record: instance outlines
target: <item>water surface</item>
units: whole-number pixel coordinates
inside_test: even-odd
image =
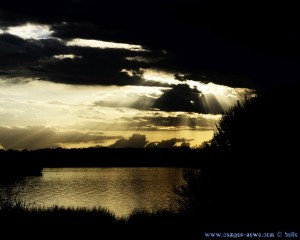
[[[172,168],[48,168],[43,170],[43,175],[39,177],[30,176],[9,184],[0,183],[0,194],[3,196],[8,194],[12,196],[17,195],[19,199],[23,200],[36,206],[50,207],[54,205],[69,207],[85,207],[89,208],[98,207],[106,208],[114,213],[118,217],[127,217],[133,210],[144,209],[150,211],[154,211],[164,209],[175,209],[174,200],[173,185],[177,186],[183,183],[182,175],[182,169]]]

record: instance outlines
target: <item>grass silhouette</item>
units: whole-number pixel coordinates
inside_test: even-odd
[[[139,239],[149,237],[159,239],[164,236],[167,237],[189,236],[192,234],[191,227],[182,215],[164,210],[151,213],[144,211],[136,211],[126,218],[116,218],[114,214],[105,209],[99,208],[90,209],[86,208],[67,208],[56,206],[50,208],[30,207],[22,201],[17,203],[2,203],[0,209],[0,224],[2,234],[7,234],[13,238],[18,237],[41,237],[40,232],[47,233],[47,236],[56,237],[77,237],[90,238],[96,236],[102,237],[107,236],[111,239],[130,236],[133,239]]]

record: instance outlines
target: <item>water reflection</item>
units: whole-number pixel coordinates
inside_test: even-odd
[[[119,217],[123,217],[128,215],[134,210],[143,208],[149,211],[155,211],[161,209],[174,209],[173,198],[174,200],[173,185],[178,185],[183,183],[181,174],[183,170],[174,168],[63,168],[57,169],[43,169],[43,176],[37,177],[27,177],[9,184],[5,183],[0,184],[0,193],[2,196],[6,194],[17,194],[19,198],[30,203],[34,203],[34,206],[42,206],[49,207],[56,205],[67,207],[86,207],[90,208],[97,207],[103,207],[115,213]]]

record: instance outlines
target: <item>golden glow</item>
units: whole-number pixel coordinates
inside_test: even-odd
[[[49,25],[26,23],[28,24],[17,26],[13,26],[6,28],[8,29],[3,29],[3,27],[0,31],[0,34],[6,33],[17,36],[24,39],[45,39],[50,38],[53,33]]]
[[[150,86],[97,86],[61,84],[29,78],[0,78],[0,135],[5,132],[24,133],[21,138],[17,138],[10,146],[26,146],[23,144],[30,142],[38,147],[54,146],[71,147],[109,146],[122,137],[127,139],[134,134],[141,134],[146,136],[148,142],[157,142],[174,138],[187,140],[191,147],[198,146],[212,138],[216,122],[220,119],[221,115],[180,112],[166,112],[153,108],[155,101],[176,84],[186,84],[192,89],[200,90],[199,96],[205,103],[207,108],[213,107],[216,103],[225,108],[234,104],[248,93],[253,92],[249,89],[232,88],[211,83],[206,84],[191,80],[178,80],[170,73],[148,70],[143,70],[142,74],[145,81],[155,81],[165,83],[164,87]],[[77,56],[69,55],[55,55],[57,59],[72,58]],[[0,137],[0,144],[4,147],[10,144],[2,142]],[[130,74],[130,70],[125,70]],[[179,141],[177,145],[183,143]]]
[[[18,78],[14,79],[0,79],[0,135],[13,133],[18,138],[9,145],[18,147],[27,146],[29,142],[37,147],[59,146],[66,147],[86,147],[98,145],[108,146],[122,137],[128,138],[135,133],[146,135],[148,142],[156,142],[173,138],[181,138],[192,139],[190,142],[191,146],[199,145],[211,137],[216,122],[220,116],[215,115],[179,112],[170,112],[136,109],[131,107],[137,104],[144,107],[143,102],[150,107],[152,102],[164,93],[162,92],[171,88],[161,87],[137,86],[79,86],[55,83],[27,78]],[[189,125],[191,121],[195,122],[194,126]],[[0,144],[4,144],[0,138]]]
[[[136,45],[123,43],[119,43],[103,41],[99,40],[85,39],[76,38],[72,40],[67,42],[66,45],[69,46],[87,47],[105,49],[124,49],[132,51],[147,51],[140,45]]]

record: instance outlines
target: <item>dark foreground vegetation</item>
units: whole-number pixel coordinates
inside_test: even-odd
[[[252,233],[258,232],[262,233],[266,232],[275,234],[279,231],[294,232],[299,232],[299,219],[283,218],[278,221],[278,218],[272,218],[279,213],[275,209],[273,215],[267,215],[263,210],[259,213],[251,213],[246,216],[245,213],[246,206],[239,212],[233,212],[210,208],[202,210],[201,214],[194,213],[161,211],[153,213],[142,211],[133,212],[128,218],[117,218],[111,213],[103,209],[78,209],[53,207],[49,209],[33,208],[26,208],[23,204],[11,207],[5,206],[1,208],[0,213],[1,234],[7,234],[12,238],[19,237],[23,238],[28,237],[36,239],[44,239],[51,237],[57,239],[61,239],[65,237],[79,239],[115,239],[129,237],[132,239],[205,239],[205,233],[213,232],[228,233]]]
[[[184,172],[184,177],[187,183],[175,191],[180,196],[179,201],[182,211],[191,216],[202,216],[208,213],[207,219],[212,217],[226,225],[233,221],[236,231],[246,226],[264,230],[273,229],[277,231],[300,231],[300,225],[300,197],[298,193],[300,179],[299,166],[299,142],[300,130],[293,116],[297,99],[297,88],[293,89],[282,89],[260,94],[252,99],[247,99],[242,103],[238,103],[223,114],[213,138],[204,150],[208,157],[200,169],[189,169]]]
[[[142,211],[133,212],[128,218],[117,218],[111,213],[103,209],[84,209],[60,208],[55,206],[49,209],[33,208],[30,209],[18,204],[12,207],[3,207],[0,211],[1,234],[10,236],[10,239],[18,238],[43,239],[53,238],[58,239],[68,238],[83,239],[117,239],[121,238],[140,239],[205,239],[205,233],[216,232],[225,233],[250,232],[263,232],[276,233],[283,230],[288,232],[299,231],[299,225],[294,221],[286,219],[280,223],[270,218],[263,217],[263,212],[260,216],[256,216],[257,221],[253,222],[253,215],[248,218],[241,217],[243,212],[236,215],[231,214],[222,216],[215,210],[208,209],[199,215],[193,215],[182,212],[175,213],[167,211],[161,211],[153,213]]]
[[[174,190],[178,196],[179,212],[135,213],[127,219],[117,219],[105,211],[95,211],[54,208],[50,210],[40,209],[30,210],[20,207],[2,208],[0,212],[1,226],[5,229],[9,228],[20,229],[28,234],[35,233],[35,228],[41,228],[43,232],[55,235],[60,231],[73,236],[98,234],[100,240],[104,232],[110,234],[111,238],[122,236],[129,236],[140,239],[149,238],[162,239],[165,234],[167,238],[194,239],[204,239],[204,232],[281,232],[300,232],[299,207],[300,202],[299,191],[300,176],[299,171],[299,141],[300,131],[296,121],[291,117],[296,111],[297,93],[296,88],[283,91],[275,91],[262,94],[252,99],[245,99],[244,103],[239,103],[224,113],[213,138],[203,150],[192,150],[187,148],[163,150],[142,150],[130,149],[117,151],[106,149],[107,154],[102,155],[107,157],[116,156],[122,152],[137,153],[133,159],[142,161],[155,160],[155,151],[165,153],[164,158],[159,161],[168,161],[168,159],[182,161],[198,161],[195,165],[185,165],[189,168],[184,171],[184,177],[186,184]],[[64,153],[65,150],[50,150],[43,160],[49,166],[55,166],[59,159],[53,161],[51,154]],[[129,161],[125,156],[121,161]],[[145,156],[143,151],[149,151]],[[98,155],[91,155],[98,159]],[[23,154],[32,154],[28,152]]]
[[[179,234],[183,234],[187,236],[191,236],[192,225],[183,220],[186,218],[182,215],[164,211],[154,213],[150,213],[142,211],[133,213],[129,218],[117,218],[112,214],[105,210],[101,209],[95,209],[91,210],[85,209],[68,209],[56,207],[49,209],[27,209],[22,206],[15,206],[12,208],[5,208],[0,211],[1,230],[1,234],[8,233],[12,237],[23,237],[27,236],[37,238],[55,237],[55,239],[61,239],[62,237],[88,239],[114,239],[128,237],[131,239],[149,239],[150,236],[156,239],[161,239],[162,236],[169,237],[175,236]],[[186,232],[182,232],[184,228]],[[181,225],[180,229],[177,227]]]

